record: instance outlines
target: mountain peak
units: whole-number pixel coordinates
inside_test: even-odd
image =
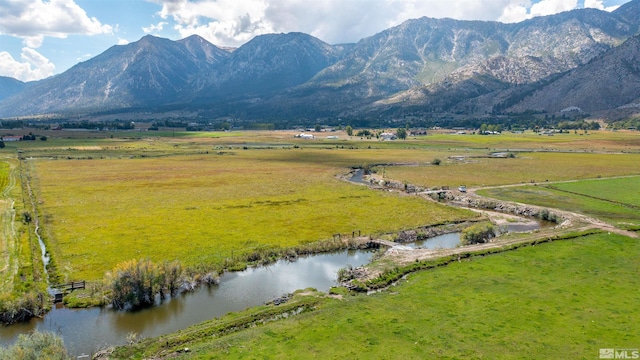
[[[261,119],[286,116],[301,117],[354,115],[375,116],[374,111],[383,111],[377,104],[393,107],[386,114],[400,113],[414,106],[418,112],[451,112],[471,115],[497,113],[516,105],[532,92],[556,80],[570,70],[585,66],[639,31],[640,0],[633,0],[612,13],[593,9],[583,9],[532,19],[515,24],[486,21],[467,21],[426,17],[410,20],[352,44],[337,46],[328,44],[308,34],[297,32],[260,35],[236,49],[221,48],[195,34],[177,41],[147,35],[127,46],[115,46],[55,77],[24,86],[20,92],[0,102],[0,114],[7,116],[16,114],[119,109],[138,107],[158,108],[167,105],[205,111],[212,117],[241,113],[248,119]],[[607,57],[598,65],[604,72],[606,63],[614,63],[614,57]],[[558,98],[569,97],[568,92],[556,92]],[[633,51],[632,42],[624,47]],[[617,70],[625,68],[618,61]]]

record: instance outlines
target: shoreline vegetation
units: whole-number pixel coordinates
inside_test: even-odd
[[[290,164],[289,178],[295,175],[295,180],[278,191],[289,191],[287,186],[302,187],[308,192],[289,195],[283,197],[276,192],[272,192],[270,199],[253,200],[247,205],[246,201],[231,200],[224,211],[233,211],[234,207],[244,211],[252,211],[250,207],[261,206],[270,206],[274,211],[291,206],[299,211],[302,206],[309,206],[306,202],[328,201],[326,197],[313,197],[318,188],[312,182],[325,183],[336,176],[337,169],[364,169],[368,173],[365,179],[371,179],[364,190],[340,184],[338,194],[352,193],[352,197],[363,204],[360,209],[374,203],[374,199],[392,199],[428,204],[418,208],[425,212],[428,225],[419,226],[413,225],[384,231],[380,224],[363,232],[359,230],[341,234],[336,233],[330,238],[320,241],[304,241],[300,243],[248,243],[244,250],[226,247],[224,250],[228,255],[214,261],[208,260],[194,267],[193,260],[185,262],[174,260],[170,261],[154,259],[143,255],[116,263],[106,271],[102,279],[88,280],[86,290],[74,291],[65,296],[65,304],[70,307],[104,306],[110,304],[123,309],[134,308],[154,303],[156,296],[171,296],[179,291],[190,291],[203,284],[215,284],[219,275],[226,271],[241,271],[250,266],[258,266],[267,264],[283,259],[293,261],[300,256],[344,249],[353,249],[379,246],[371,241],[377,239],[390,240],[399,244],[410,241],[420,240],[444,233],[461,231],[472,228],[476,231],[467,230],[471,244],[453,249],[399,251],[383,254],[362,269],[344,269],[341,273],[343,287],[330,289],[329,294],[322,294],[309,290],[296,293],[295,300],[287,303],[287,307],[262,307],[241,312],[240,316],[230,315],[218,320],[213,320],[202,326],[203,332],[217,336],[233,333],[240,329],[249,328],[291,316],[314,311],[317,307],[321,307],[327,296],[350,296],[356,293],[377,291],[388,288],[410,274],[424,270],[433,269],[486,256],[534,246],[543,243],[600,236],[606,232],[616,232],[624,236],[637,237],[637,231],[640,227],[640,220],[626,212],[621,212],[615,223],[603,223],[592,217],[571,212],[556,203],[539,202],[532,205],[512,202],[520,199],[510,194],[526,188],[543,189],[548,192],[561,190],[564,194],[576,197],[583,195],[591,201],[588,209],[597,209],[603,205],[592,203],[599,201],[609,206],[621,204],[620,195],[608,195],[602,186],[597,188],[584,181],[590,176],[579,175],[580,183],[574,187],[567,185],[555,185],[570,179],[563,170],[556,168],[544,176],[552,180],[522,182],[516,185],[507,184],[498,176],[493,189],[483,190],[483,195],[491,193],[494,198],[490,199],[478,195],[473,191],[462,193],[443,185],[453,180],[437,180],[436,186],[428,186],[422,178],[416,183],[409,182],[422,170],[432,174],[435,170],[447,172],[453,170],[452,179],[460,173],[459,167],[470,166],[476,168],[477,161],[493,163],[485,175],[482,171],[477,182],[471,182],[470,191],[487,184],[491,171],[495,171],[508,162],[519,161],[531,161],[526,159],[526,153],[515,151],[516,155],[497,160],[503,162],[498,164],[492,156],[476,158],[466,155],[462,161],[454,156],[459,150],[449,148],[443,151],[451,156],[442,156],[443,148],[436,151],[421,149],[413,149],[410,144],[397,148],[394,142],[390,148],[386,143],[383,149],[362,148],[350,149],[348,153],[343,153],[339,145],[324,148],[320,147],[285,149],[276,150],[266,145],[242,145],[247,152],[243,152],[238,156],[239,147],[229,148],[220,145],[219,139],[204,138],[206,148],[210,148],[214,143],[216,151],[214,163],[201,156],[210,155],[196,142],[189,142],[189,137],[181,139],[171,147],[151,139],[144,144],[137,144],[140,139],[128,140],[125,147],[111,150],[115,155],[125,149],[124,153],[137,153],[138,155],[114,161],[112,157],[104,157],[104,153],[97,158],[97,153],[102,153],[103,146],[83,145],[84,150],[79,147],[64,145],[68,148],[34,147],[18,151],[19,164],[13,163],[13,172],[5,171],[4,183],[13,185],[5,185],[4,199],[16,199],[16,189],[21,191],[22,204],[13,203],[9,211],[4,211],[3,217],[12,216],[11,212],[19,214],[21,225],[16,229],[12,230],[12,234],[3,246],[6,250],[12,247],[19,248],[12,256],[10,266],[20,263],[20,271],[14,270],[16,278],[27,281],[11,281],[12,284],[23,283],[22,289],[15,289],[11,298],[4,293],[0,310],[0,321],[6,324],[41,316],[50,308],[49,294],[46,289],[44,266],[34,228],[40,221],[42,240],[46,246],[50,261],[47,268],[50,283],[61,283],[70,277],[70,265],[62,254],[68,250],[70,242],[64,239],[59,227],[61,223],[72,221],[81,213],[73,212],[60,212],[65,201],[52,185],[52,180],[42,175],[50,174],[54,168],[62,169],[62,177],[56,176],[55,180],[68,179],[79,174],[84,184],[95,180],[78,172],[77,164],[68,167],[65,162],[83,161],[82,167],[86,166],[90,169],[95,169],[95,159],[103,159],[100,165],[107,165],[105,171],[122,170],[127,168],[120,165],[131,166],[132,172],[123,174],[134,174],[142,169],[141,185],[166,186],[184,181],[182,176],[176,176],[182,171],[196,171],[197,167],[191,167],[191,160],[197,159],[201,170],[197,178],[218,172],[223,168],[213,167],[207,170],[208,164],[218,164],[220,158],[233,159],[235,166],[253,168],[256,161],[264,161],[268,158],[275,171],[282,171],[286,169],[277,164]],[[487,221],[495,220],[484,209],[520,216],[527,216],[557,223],[555,227],[519,234],[501,234],[495,238],[495,230]],[[604,169],[608,154],[590,154],[588,150],[582,150],[582,155],[594,161],[594,167],[589,174],[600,181],[612,181],[619,176],[638,176],[623,167],[637,155],[620,153],[618,146],[614,146],[616,153],[630,158],[619,158],[610,164],[610,169]],[[188,344],[196,338],[192,333],[181,340],[174,338],[156,351],[155,355],[179,354],[181,346]],[[135,341],[132,348],[123,348],[111,349],[99,356],[122,354],[141,351]],[[281,178],[270,179],[270,170],[264,170],[254,168],[252,176],[262,176],[262,182],[271,182]],[[175,166],[171,174],[163,174],[169,179],[166,185],[153,178],[160,176],[162,167]],[[76,208],[81,209],[85,199],[72,197],[69,209]],[[570,164],[565,160],[574,161],[573,156],[558,155],[557,165]],[[245,177],[235,184],[241,186],[242,192],[259,185],[255,182],[248,182],[246,187],[242,187]],[[118,184],[108,178],[107,172],[101,172],[96,176],[106,176],[98,184]],[[477,210],[475,214],[457,207],[444,207],[442,203],[451,204]],[[203,205],[194,205],[193,209],[189,206],[184,207],[183,213],[188,214],[194,210],[201,209]],[[83,156],[84,160],[76,160],[78,151],[92,153],[98,152],[94,155]],[[637,199],[633,198],[631,203],[622,205],[634,209],[639,206]],[[138,179],[130,178],[126,180],[126,186],[137,186]],[[414,165],[411,157],[423,159],[425,165]],[[232,141],[236,144],[244,144],[235,138],[224,138],[224,141]],[[54,153],[69,153],[70,157],[63,159]],[[131,274],[138,274],[141,280],[131,281]],[[337,175],[343,180],[348,180],[353,172],[346,175]],[[408,156],[410,161],[401,163],[396,160]],[[554,161],[546,155],[542,155],[543,161]],[[455,210],[442,217],[444,209]],[[235,169],[231,167],[229,180],[233,178]],[[299,176],[302,171],[306,171],[306,180]],[[264,149],[269,153],[267,158],[262,151],[250,151]],[[296,150],[301,152],[293,156],[288,152]],[[227,160],[222,160],[225,167],[232,163]],[[299,166],[314,161],[314,166]],[[473,150],[476,154],[487,150],[481,149]],[[169,338],[180,335],[171,334],[161,338]],[[90,223],[90,217],[80,221]],[[37,156],[27,158],[29,152]],[[505,194],[504,200],[495,200]],[[305,141],[299,141],[299,145],[306,145]],[[606,144],[606,140],[593,145]],[[138,295],[128,297],[127,292]],[[3,164],[12,162],[9,157]],[[345,228],[358,228],[353,225],[349,225]],[[122,293],[114,292],[114,289],[122,290]],[[316,180],[309,182],[310,175]],[[154,159],[164,159],[156,163]],[[338,155],[333,151],[340,149]],[[376,190],[372,193],[361,192]],[[190,153],[189,157],[185,157],[185,153]],[[148,355],[151,351],[142,351]],[[600,193],[594,195],[594,190]],[[437,164],[433,159],[438,158]],[[246,170],[236,168],[242,172]],[[90,190],[97,191],[95,187]]]
[[[615,334],[596,335],[614,325],[619,317],[607,321],[607,314],[617,308],[630,318],[624,321],[630,326],[640,316],[628,291],[620,298],[623,308],[603,299],[594,286],[609,283],[611,292],[621,290],[628,286],[635,266],[628,253],[615,271],[624,277],[611,283],[604,273],[594,274],[606,261],[602,253],[610,255],[635,242],[625,242],[623,237],[598,231],[588,231],[512,246],[506,251],[468,252],[464,255],[437,259],[406,266],[385,276],[383,288],[392,285],[388,290],[364,297],[332,290],[332,294],[315,294],[312,290],[300,291],[284,307],[268,305],[210,320],[178,332],[155,338],[140,339],[128,345],[106,349],[96,358],[171,358],[178,356],[224,358],[241,358],[270,349],[272,356],[311,354],[326,357],[337,355],[327,342],[339,342],[343,348],[348,344],[358,350],[357,355],[375,358],[383,357],[389,346],[407,356],[425,320],[445,337],[454,337],[447,341],[431,336],[415,344],[421,355],[458,357],[472,349],[493,357],[505,351],[518,358],[517,347],[498,346],[499,340],[488,341],[484,336],[470,336],[480,327],[483,332],[493,328],[491,338],[503,334],[498,325],[508,321],[507,330],[519,329],[508,338],[520,346],[532,347],[531,358],[547,358],[561,349],[571,352],[571,357],[583,357],[598,351],[598,341],[619,343],[632,340],[624,330],[616,328]],[[373,343],[357,344],[374,336],[360,329],[367,323],[388,323]],[[595,328],[578,334],[580,341],[567,349],[567,327],[573,329],[589,325]],[[551,314],[560,320],[548,323],[544,330],[524,331],[533,323],[542,326]],[[457,307],[455,300],[459,295],[469,299],[465,307]],[[511,306],[519,306],[518,316],[524,316],[524,321],[507,311]],[[334,335],[323,337],[317,332],[328,326]],[[522,269],[527,264],[536,266],[536,272]],[[567,304],[566,308],[551,307],[547,304]],[[560,279],[568,277],[570,282],[563,287]],[[545,341],[546,347],[534,347],[539,341]],[[303,344],[314,343],[314,349],[305,348]],[[549,314],[540,319],[542,308]],[[578,311],[585,308],[592,309],[585,314]],[[506,273],[513,276],[501,280]],[[474,307],[470,301],[480,301]],[[286,347],[275,343],[286,342]]]

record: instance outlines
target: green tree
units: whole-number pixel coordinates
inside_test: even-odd
[[[353,129],[349,124],[345,129],[346,132],[348,136],[352,136],[353,134]]]
[[[398,128],[397,131],[396,135],[399,139],[403,139],[403,140],[407,138],[407,130],[404,128]]]

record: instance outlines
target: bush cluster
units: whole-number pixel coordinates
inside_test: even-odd
[[[142,260],[135,260],[135,259],[120,264],[114,269],[108,278],[109,286],[112,293],[111,298],[111,302],[114,307],[118,309],[135,308],[154,304],[156,295],[159,294],[161,299],[165,298],[168,292],[173,297],[179,289],[181,278],[183,273],[181,264],[177,261],[171,262],[166,261],[160,264],[155,264],[148,259]]]
[[[468,227],[463,230],[461,234],[461,240],[464,245],[468,245],[488,242],[492,238],[496,236],[496,232],[494,226],[490,223],[485,222],[483,223],[479,223]]]
[[[15,344],[7,348],[0,347],[0,360],[14,360],[47,359],[58,360],[72,359],[67,353],[62,338],[53,333],[37,331],[26,335],[20,334]]]

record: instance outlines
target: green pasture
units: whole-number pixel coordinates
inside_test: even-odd
[[[476,153],[467,151],[448,152],[449,157],[440,157],[441,165],[422,164],[415,166],[388,166],[376,168],[378,172],[384,172],[384,177],[428,187],[436,187],[445,186],[456,187],[462,184],[473,187],[537,182],[556,181],[639,174],[638,162],[640,161],[640,154],[568,153],[550,153],[546,152],[524,153],[518,153],[512,158],[496,158],[485,156],[480,156]],[[437,157],[433,152],[432,156]]]
[[[516,133],[504,132],[499,135],[481,135],[468,133],[464,134],[457,134],[453,131],[443,131],[429,132],[428,136],[415,137],[428,143],[455,148],[485,149],[491,151],[526,151],[530,150],[543,151],[598,152],[631,152],[638,153],[640,146],[640,138],[637,132],[590,131],[586,135],[583,131],[558,134],[550,136],[527,131],[523,133]]]
[[[633,206],[640,207],[640,175],[633,177],[628,177],[613,179],[592,180],[553,184],[552,188],[567,192],[593,197],[604,200]]]
[[[40,249],[36,240],[32,235],[33,224],[24,222],[23,214],[29,211],[29,203],[23,191],[18,161],[11,158],[4,158],[0,164],[0,228],[2,232],[0,239],[0,319],[5,312],[26,309],[34,313],[39,313],[43,305],[47,308],[48,304],[43,304],[38,300],[46,291],[46,284],[43,264],[40,255]]]
[[[595,180],[561,183],[542,186],[531,186],[496,188],[486,189],[477,192],[481,195],[501,199],[578,212],[603,220],[623,229],[636,229],[640,227],[640,212],[638,202],[638,194],[640,190],[640,177],[629,177],[625,178]]]
[[[638,154],[606,153],[614,140],[633,144],[636,138],[620,133],[592,134],[589,143],[596,152],[517,152],[515,158],[486,158],[501,141],[522,147],[543,148],[560,138],[564,145],[582,141],[586,136],[571,134],[549,137],[527,134],[506,134],[495,136],[437,134],[411,138],[405,141],[383,141],[347,136],[343,133],[320,133],[315,140],[296,139],[291,131],[180,133],[174,136],[152,132],[118,132],[101,138],[83,137],[79,134],[69,137],[51,135],[47,141],[21,142],[15,145],[30,165],[40,210],[43,214],[43,229],[60,274],[69,279],[99,279],[118,262],[148,257],[155,261],[179,259],[189,266],[218,265],[226,260],[270,247],[284,248],[331,238],[336,233],[350,234],[353,230],[371,234],[468,217],[466,213],[410,198],[373,191],[338,180],[334,175],[346,173],[351,167],[398,163],[407,163],[413,166],[388,166],[376,168],[385,178],[430,187],[466,185],[476,186],[576,179],[635,174]],[[435,158],[443,160],[440,166],[429,165]],[[325,139],[334,134],[340,139]]]
[[[256,358],[281,359],[335,358],[398,359],[461,359],[556,359],[597,359],[601,348],[636,348],[640,326],[640,311],[637,306],[640,279],[637,275],[640,243],[636,240],[613,234],[599,234],[568,240],[562,240],[483,257],[475,257],[438,268],[413,274],[399,284],[386,291],[368,296],[344,296],[341,300],[325,299],[316,305],[316,310],[287,319],[256,326],[228,335],[202,336],[240,318],[242,313],[207,322],[161,338],[144,340],[138,345],[118,349],[115,358],[149,358],[161,351],[165,342],[179,348],[188,347],[191,351],[180,358],[207,359],[233,359]],[[254,310],[248,310],[247,319],[255,318]]]
[[[362,159],[351,157],[350,152],[291,149],[271,150],[238,150],[233,152],[141,158],[74,160],[35,160],[30,163],[44,222],[45,236],[56,261],[58,270],[68,279],[98,279],[117,264],[131,259],[149,258],[154,261],[179,260],[186,266],[220,265],[227,259],[270,247],[283,248],[329,239],[335,234],[351,234],[354,230],[366,234],[376,234],[429,224],[440,223],[476,216],[466,210],[451,208],[414,197],[376,191],[340,180],[335,175],[349,171],[341,165]]]

